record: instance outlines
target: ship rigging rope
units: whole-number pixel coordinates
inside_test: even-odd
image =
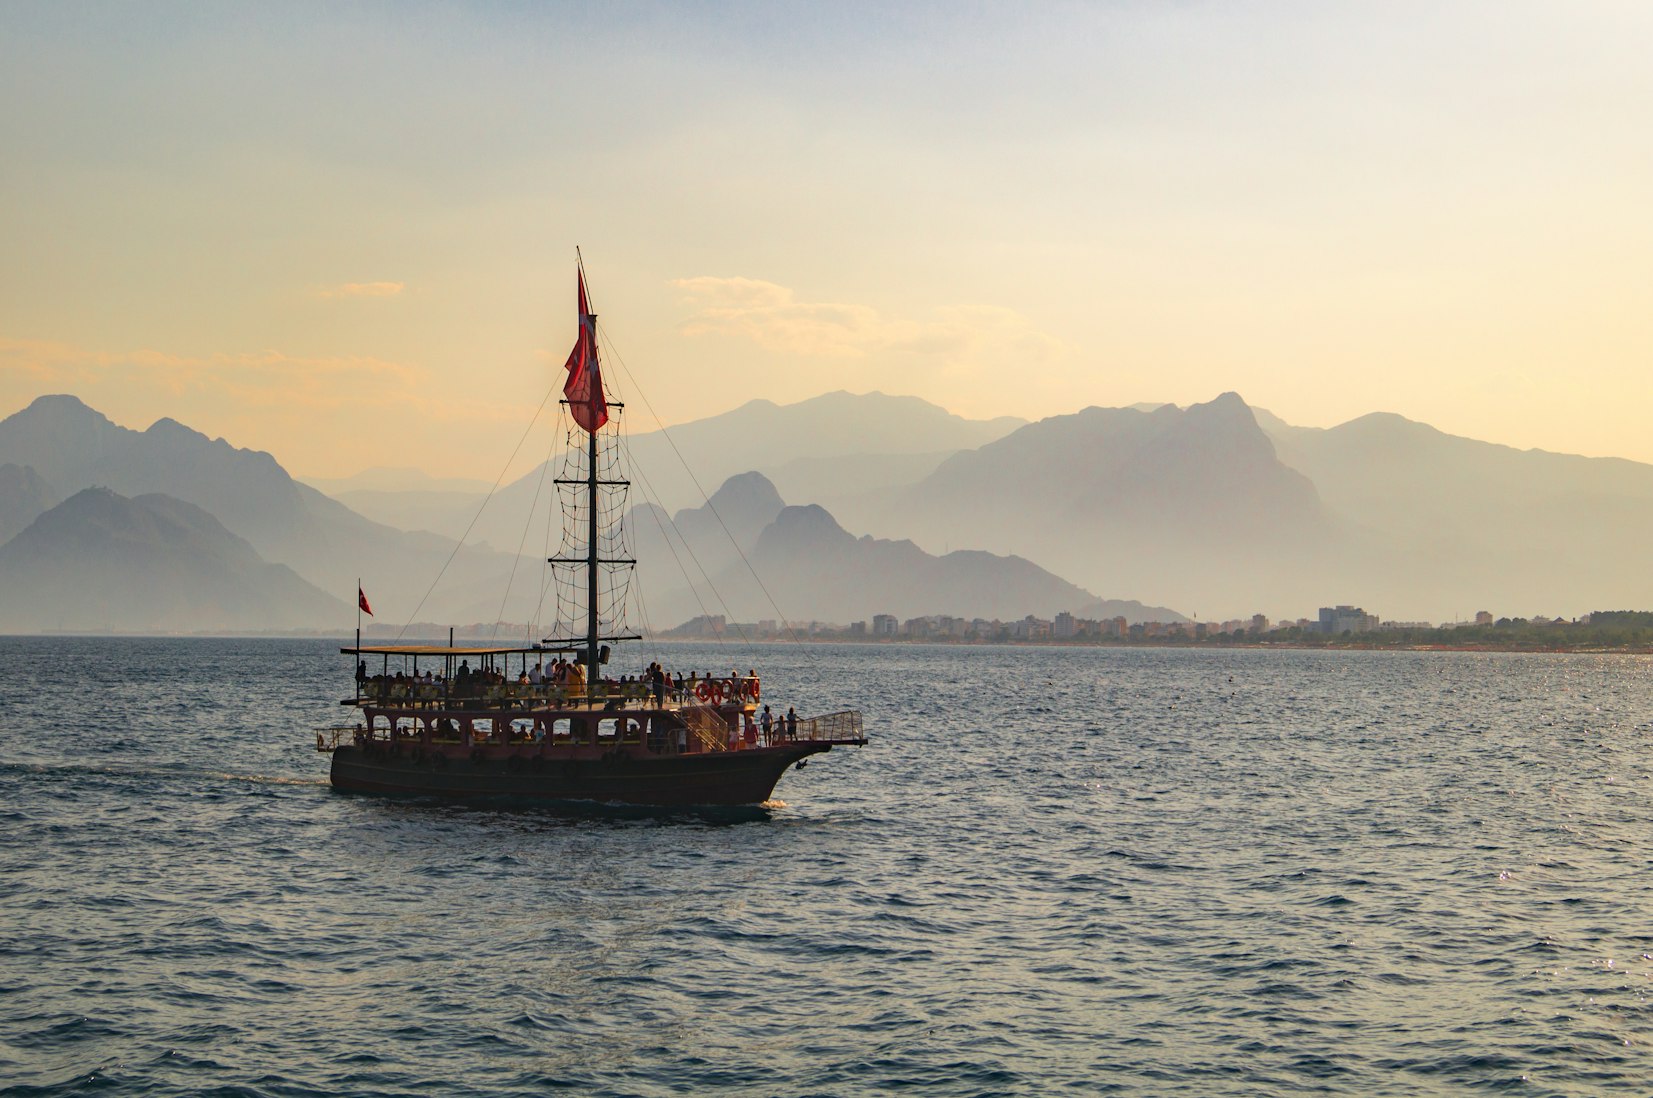
[[[551,398],[552,394],[561,390],[553,383],[531,417],[510,456],[502,467],[494,482],[436,576],[408,619],[404,622],[394,639],[400,641],[414,621],[465,543],[489,503],[493,498]]]
[[[556,487],[563,523],[557,564],[550,569],[550,582],[541,586],[542,605],[547,591],[554,588],[556,596],[556,628],[560,633],[566,624],[569,635],[583,634],[589,623],[589,592],[579,563],[590,555],[587,486],[591,474],[587,450],[588,437],[581,428],[577,432],[565,407],[563,414],[564,435],[563,472]],[[598,558],[599,609],[609,607],[609,615],[598,617],[599,632],[622,632],[634,576],[629,560],[629,536],[624,517],[627,496],[625,483],[620,480],[617,451],[623,444],[620,416],[612,415],[607,429],[616,442],[600,449],[597,473],[600,482],[596,503],[598,534],[595,548]]]
[[[687,587],[701,611],[702,617],[710,617],[710,611],[700,593],[699,585],[689,574],[673,541],[673,533],[682,545],[684,552],[694,564],[717,603],[728,613],[729,608],[709,576],[681,533],[669,521],[663,523],[660,517],[665,511],[648,479],[639,466],[632,464],[644,490],[645,499],[653,505],[652,516],[661,534],[662,540],[671,553]],[[734,626],[743,643],[750,643],[737,621]]]
[[[801,645],[801,640],[758,573],[710,500],[692,469],[684,458],[663,422],[636,382],[623,357],[608,336],[606,330],[599,330],[599,337],[607,352],[606,357],[624,372],[632,390],[642,402],[703,500],[707,509],[713,516],[784,627],[789,640],[793,643]],[[729,607],[724,603],[725,612],[729,614]]]
[[[518,548],[513,558],[499,608],[493,626],[491,637],[497,639],[499,629],[504,620],[506,609],[514,582],[539,503],[542,494],[545,478],[549,468],[551,456],[548,451],[546,460],[539,465],[539,476],[536,480],[533,501],[524,522]],[[528,622],[527,626],[531,640],[534,622]]]
[[[548,500],[545,510],[545,529],[542,547],[537,601],[527,626],[526,643],[532,643],[535,635],[542,635],[540,629],[546,594],[550,582],[549,575],[550,566],[549,560],[552,550],[551,530],[552,510]],[[555,453],[555,433],[547,439],[546,456],[542,465],[542,472],[549,472]]]
[[[635,602],[641,628],[640,632],[645,637],[652,638],[654,634],[653,627],[648,615],[642,589],[643,585],[641,574],[634,572],[632,579],[632,596]],[[639,667],[641,667],[641,649],[639,655]]]

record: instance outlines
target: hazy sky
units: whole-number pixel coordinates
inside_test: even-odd
[[[574,339],[573,248],[581,245],[604,330],[632,377],[611,358],[608,378],[647,429],[638,386],[667,423],[723,411],[757,395],[785,403],[835,389],[917,394],[965,415],[1042,417],[1094,404],[1203,401],[1229,389],[1297,424],[1323,426],[1382,409],[1492,442],[1653,461],[1653,5],[1642,3],[1099,3],[1048,5],[50,4],[0,3],[0,415],[46,392],[72,391],[122,424],[142,428],[163,414],[274,455],[297,474],[340,475],[384,463],[493,479]]]

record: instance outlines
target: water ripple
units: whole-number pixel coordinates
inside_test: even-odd
[[[765,666],[768,688],[804,713],[836,708],[853,682],[875,743],[788,775],[767,807],[743,814],[505,812],[332,794],[306,729],[331,719],[340,657],[322,642],[0,639],[8,708],[0,720],[0,1075],[9,1094],[335,1094],[880,1095],[907,1088],[937,1094],[1644,1094],[1653,1075],[1653,945],[1642,884],[1653,855],[1653,779],[1645,753],[1653,664],[1642,658],[1455,654],[913,648],[662,648],[668,664]]]

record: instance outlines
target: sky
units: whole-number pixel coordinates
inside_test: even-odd
[[[1653,462],[1653,125],[1653,5],[1614,2],[879,4],[43,4],[0,1],[0,416],[48,392],[72,392],[119,423],[141,429],[163,415],[273,455],[298,476],[342,476],[385,464],[492,481],[560,371],[575,332],[574,249],[581,248],[606,344],[608,378],[636,430],[700,418],[760,397],[784,403],[839,389],[917,395],[965,416],[1038,418],[1095,405],[1204,401],[1229,390],[1299,426],[1327,426],[1383,410],[1488,442]]]

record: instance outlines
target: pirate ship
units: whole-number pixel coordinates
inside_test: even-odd
[[[624,405],[607,400],[599,364],[596,314],[590,308],[583,266],[578,271],[579,333],[568,359],[561,403],[575,426],[557,487],[565,497],[562,549],[548,560],[579,610],[564,633],[520,646],[404,645],[361,645],[343,648],[355,667],[355,691],[340,703],[359,712],[356,721],[317,731],[317,749],[331,754],[330,783],[339,790],[471,800],[571,801],[643,806],[733,806],[765,803],[783,773],[812,755],[866,742],[860,712],[849,710],[800,718],[784,699],[771,704],[759,675],[732,673],[726,677],[682,676],[655,664],[634,680],[614,681],[607,666],[613,644],[640,639],[624,627],[624,601],[613,578],[634,567],[616,533],[629,483],[620,467],[616,419]]]

